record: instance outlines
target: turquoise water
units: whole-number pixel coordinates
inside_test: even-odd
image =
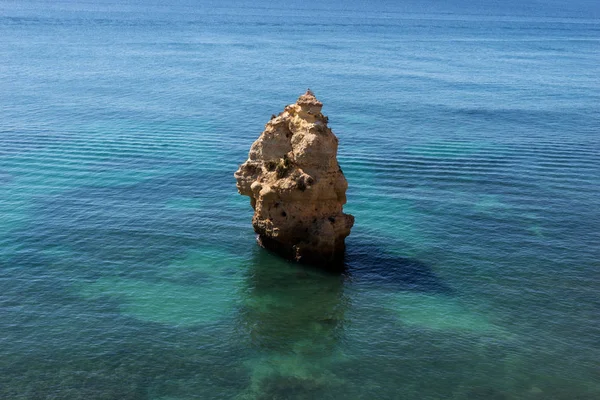
[[[0,2],[0,399],[599,399],[600,395],[600,16],[595,2],[503,3],[322,3],[317,7],[304,3],[179,2],[168,6],[135,2]],[[233,174],[268,119],[309,87],[317,94],[340,141],[339,160],[349,182],[347,211],[357,218],[347,243],[346,274],[332,275],[282,261],[255,244],[248,199],[237,194]]]

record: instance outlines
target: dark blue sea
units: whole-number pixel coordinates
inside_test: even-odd
[[[585,400],[600,399],[600,4],[595,1],[288,1],[0,1],[0,399],[172,400],[195,399],[378,399]],[[346,211],[357,218],[347,242],[346,273],[332,274],[286,262],[257,246],[251,224],[252,211],[248,198],[237,194],[233,174],[267,121],[309,88],[316,93],[340,142],[338,158],[349,183]]]

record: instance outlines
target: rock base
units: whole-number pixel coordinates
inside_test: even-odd
[[[344,243],[326,256],[320,248],[315,251],[304,249],[304,251],[299,251],[298,246],[281,243],[269,237],[257,234],[256,239],[258,244],[265,249],[283,258],[300,263],[305,264],[318,266],[327,270],[334,272],[342,272],[346,269],[345,264],[345,245]]]

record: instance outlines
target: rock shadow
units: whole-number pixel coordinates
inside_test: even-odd
[[[351,280],[359,282],[364,281],[394,288],[399,291],[414,291],[427,293],[452,294],[453,290],[436,274],[431,266],[417,259],[406,257],[402,257],[392,253],[379,244],[368,241],[352,240],[347,247],[344,259],[344,272]]]
[[[402,257],[392,253],[383,246],[375,242],[351,240],[351,243],[347,245],[343,258],[338,261],[318,264],[298,263],[290,260],[286,255],[270,249],[263,249],[264,254],[282,258],[281,262],[299,266],[299,270],[318,271],[325,275],[341,275],[348,279],[359,282],[361,281],[378,284],[388,287],[392,286],[399,291],[414,291],[426,293],[453,294],[452,288],[444,282],[436,274],[431,265],[417,259],[408,257]]]

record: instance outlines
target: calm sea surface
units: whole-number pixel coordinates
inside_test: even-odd
[[[370,5],[350,2],[179,2],[168,6],[143,2],[0,2],[0,399],[410,399],[600,399],[600,14],[594,2],[505,3],[379,2]],[[349,182],[347,211],[357,218],[347,245],[347,273],[335,276],[285,262],[255,245],[249,200],[237,194],[233,174],[270,117],[310,87],[317,94],[340,141],[339,160]]]

